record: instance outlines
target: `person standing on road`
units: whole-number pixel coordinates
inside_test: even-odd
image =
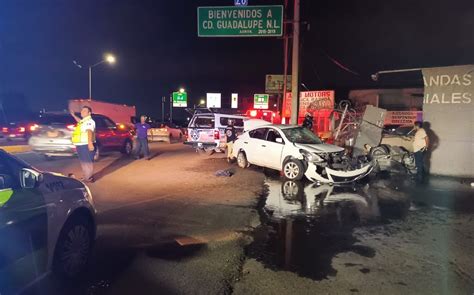
[[[237,138],[236,130],[234,126],[234,121],[230,119],[229,121],[228,119],[228,125],[225,130],[226,139],[227,147],[227,161],[230,163],[232,160],[233,146],[234,142]]]
[[[310,130],[311,131],[313,131],[313,115],[312,117],[311,113],[307,112],[305,116],[304,120],[302,124],[302,127],[304,127]]]
[[[95,152],[95,129],[96,125],[94,120],[91,118],[92,113],[92,109],[88,106],[83,106],[81,110],[81,115],[82,119],[80,118],[70,109],[70,113],[72,117],[76,120],[77,124],[72,134],[72,142],[76,147],[77,152],[78,156],[81,166],[83,174],[83,180],[86,182],[94,182],[93,173],[94,172],[93,165],[94,158]]]
[[[150,160],[148,141],[148,131],[151,127],[146,121],[147,117],[143,114],[140,118],[140,123],[135,123],[135,127],[137,134],[137,152],[136,159],[139,160],[142,154],[147,160]]]
[[[414,153],[415,163],[417,170],[416,181],[421,183],[424,179],[425,174],[424,161],[424,154],[427,150],[429,145],[429,139],[426,132],[422,127],[422,122],[418,121],[414,123],[414,129],[415,133],[414,137],[413,148]]]

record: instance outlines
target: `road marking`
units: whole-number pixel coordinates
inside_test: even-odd
[[[13,154],[24,153],[31,152],[31,147],[28,145],[14,145],[10,146],[0,146],[0,149],[2,149],[7,152]]]

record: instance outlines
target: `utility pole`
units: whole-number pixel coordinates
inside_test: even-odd
[[[170,95],[170,123],[172,123],[172,118],[173,102],[172,95]]]
[[[162,118],[161,122],[164,123],[165,113],[165,98],[167,97],[163,96],[162,99]]]
[[[89,66],[89,100],[92,100],[92,66]]]
[[[284,42],[284,61],[283,90],[282,92],[283,96],[283,101],[282,105],[278,110],[280,113],[280,118],[283,118],[283,110],[286,109],[286,104],[285,104],[287,96],[287,83],[288,61],[288,53],[289,39],[287,27],[287,12],[286,14],[288,4],[288,0],[285,0],[284,11],[284,22],[283,26]]]
[[[300,46],[299,42],[300,38],[300,0],[294,0],[294,9],[293,32],[293,37],[292,60],[292,99],[291,124],[298,124],[299,100],[299,56]]]

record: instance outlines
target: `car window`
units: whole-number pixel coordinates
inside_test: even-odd
[[[202,117],[200,116],[195,118],[192,128],[193,127],[210,128],[214,128],[215,118],[213,117]]]
[[[320,138],[316,136],[313,132],[304,127],[296,127],[294,128],[290,128],[284,129],[282,130],[286,137],[290,142],[304,144],[321,144],[323,143]]]
[[[4,155],[0,155],[0,189],[15,188],[19,188],[20,186],[19,176],[22,167],[17,163],[16,163],[11,159]]]
[[[116,124],[109,119],[107,118],[103,118],[105,123],[108,129],[109,128],[115,128],[116,126]]]
[[[68,114],[41,114],[37,122],[41,125],[66,125],[75,124],[76,122],[72,116]]]
[[[220,117],[220,125],[225,126],[227,126],[230,119],[234,121],[234,126],[237,127],[243,127],[244,125],[244,120],[240,118]]]
[[[266,132],[268,128],[261,128],[257,129],[249,131],[249,136],[252,138],[258,139],[265,140],[265,138]]]
[[[281,138],[281,136],[278,131],[277,131],[273,129],[269,129],[267,133],[267,141],[274,142],[276,143],[276,140],[277,138]]]
[[[96,128],[100,128],[105,129],[103,128],[108,128],[108,127],[104,119],[104,118],[99,117],[95,117],[94,120],[96,124]]]

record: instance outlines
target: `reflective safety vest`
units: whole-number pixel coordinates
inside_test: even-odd
[[[92,120],[90,116],[85,118],[84,118],[78,122],[72,133],[72,143],[75,144],[88,144],[88,135],[87,131],[85,132],[81,132],[82,128],[81,128],[84,123],[89,120]],[[93,132],[93,135],[92,142],[95,142],[95,132]]]

